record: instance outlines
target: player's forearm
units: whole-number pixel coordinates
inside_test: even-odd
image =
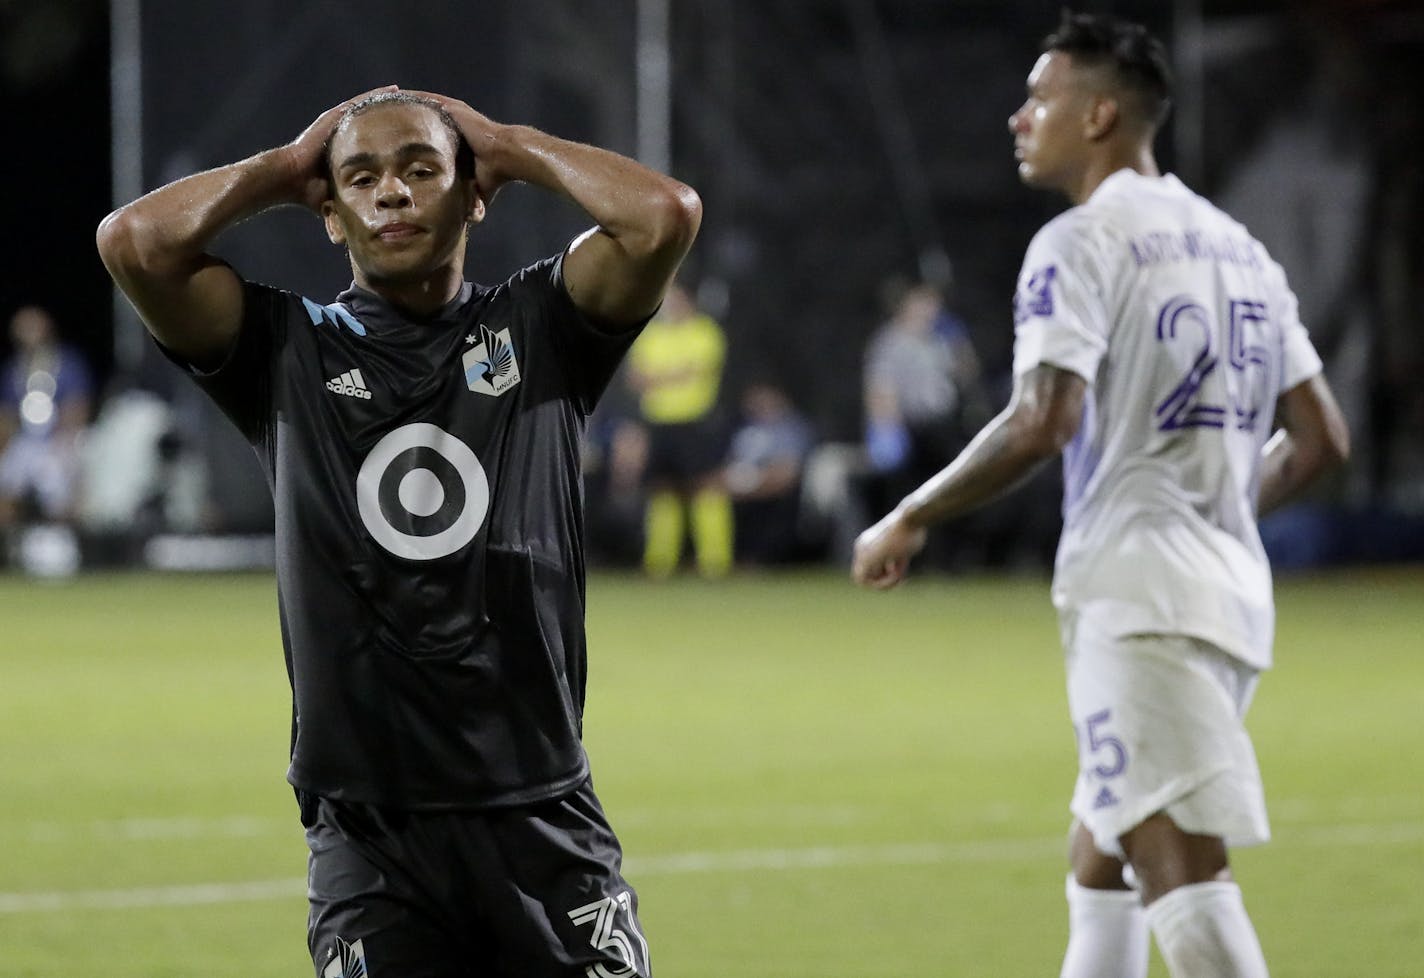
[[[506,179],[523,181],[564,195],[580,207],[630,255],[650,255],[666,252],[681,255],[688,248],[700,224],[701,204],[697,194],[687,185],[611,151],[563,140],[526,126],[502,126],[483,150],[490,165]]]
[[[155,190],[108,215],[100,225],[97,236],[98,247],[106,265],[122,285],[147,278],[164,278],[186,274],[201,266],[207,246],[223,230],[268,208],[301,201],[301,187],[284,149],[274,149],[233,164],[189,176]]]
[[[995,499],[1020,485],[1057,454],[1061,446],[1016,419],[1007,409],[982,429],[956,459],[903,500],[896,509],[908,526],[925,529],[938,522],[964,514]]]
[[[1058,455],[1078,431],[1082,419],[1086,382],[1074,373],[1049,364],[1039,364],[1016,379],[1014,395],[1009,406],[985,426],[953,462],[909,496],[896,509],[907,526],[918,529],[972,510],[1017,487],[1048,461]]]

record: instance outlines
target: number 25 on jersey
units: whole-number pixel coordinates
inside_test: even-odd
[[[1170,346],[1176,358],[1194,354],[1193,361],[1169,393],[1156,405],[1155,414],[1159,430],[1169,431],[1200,427],[1221,428],[1230,427],[1245,431],[1255,431],[1262,408],[1270,396],[1273,372],[1269,347],[1256,342],[1270,326],[1264,303],[1243,299],[1228,299],[1226,314],[1226,363],[1224,368],[1216,345],[1222,330],[1210,311],[1190,296],[1180,294],[1164,303],[1156,321],[1156,339]],[[1208,384],[1214,373],[1219,383]]]

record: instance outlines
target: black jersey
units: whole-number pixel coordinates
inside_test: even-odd
[[[573,788],[588,776],[581,734],[585,681],[584,570],[580,444],[585,422],[638,329],[611,334],[582,316],[563,287],[561,258],[550,258],[493,288],[465,284],[457,298],[429,319],[412,320],[375,294],[353,287],[327,307],[288,292],[246,282],[244,322],[234,351],[220,370],[197,379],[254,445],[275,497],[280,618],[295,706],[290,781],[302,790],[334,799],[411,808],[478,807],[540,800]]]

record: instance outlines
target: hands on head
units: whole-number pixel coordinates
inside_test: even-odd
[[[492,150],[498,134],[502,127],[463,101],[437,93],[415,90],[407,90],[410,94],[437,102],[450,114],[475,156],[475,179],[481,197],[488,204],[499,190],[511,178],[497,171],[492,161],[496,157]]]
[[[331,199],[331,190],[325,155],[327,143],[346,110],[352,105],[372,95],[399,90],[397,85],[386,85],[368,91],[344,101],[322,112],[304,131],[285,147],[299,203],[320,215],[322,202]]]
[[[295,139],[285,147],[289,159],[298,202],[319,214],[323,202],[330,199],[332,194],[325,153],[329,140],[346,111],[353,105],[369,97],[387,92],[402,91],[393,84],[375,88],[348,99],[324,111]],[[433,92],[406,89],[407,94],[437,103],[449,113],[474,154],[476,183],[483,199],[487,204],[510,178],[498,172],[491,161],[494,154],[490,151],[497,134],[502,127],[461,100]]]

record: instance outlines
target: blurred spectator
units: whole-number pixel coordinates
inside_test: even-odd
[[[867,506],[872,513],[889,509],[902,497],[947,465],[967,443],[970,426],[965,417],[966,406],[977,394],[981,369],[964,322],[947,309],[941,292],[933,285],[892,282],[886,288],[890,317],[869,341],[864,367],[865,448],[872,476],[866,481]],[[943,554],[926,552],[930,563],[941,563]],[[950,546],[937,540],[936,546]]]
[[[585,522],[587,557],[590,563],[619,566],[637,566],[642,558],[644,506],[642,484],[647,452],[647,429],[636,419],[637,409],[625,384],[612,385],[589,420],[583,446],[583,474],[585,486]]]
[[[77,563],[77,546],[67,526],[74,515],[80,440],[90,415],[92,388],[91,371],[80,353],[59,341],[54,320],[44,308],[27,305],[14,314],[8,327],[14,350],[0,366],[0,531],[9,535],[17,528],[33,524],[52,524],[34,535],[16,537],[23,566],[41,572],[65,573]]]
[[[814,443],[812,427],[782,389],[772,383],[756,382],[747,387],[740,398],[741,421],[732,438],[725,480],[733,501],[735,521],[735,550],[739,563],[763,565],[781,563],[806,556],[800,509],[803,470]]]
[[[962,413],[968,391],[979,381],[979,364],[963,322],[947,310],[935,286],[893,284],[888,287],[890,318],[871,339],[866,354],[864,383],[867,454],[876,472],[907,476],[902,481],[922,482],[912,472],[932,474],[955,456],[965,440]]]
[[[104,407],[90,427],[81,453],[82,493],[77,514],[81,526],[91,534],[128,537],[137,543],[159,532],[195,532],[209,528],[207,472],[191,441],[181,434],[172,408],[160,396],[137,387],[111,391],[104,399]]]
[[[644,570],[653,577],[672,575],[680,561],[689,515],[698,571],[708,577],[724,576],[731,568],[733,545],[732,507],[722,478],[727,446],[727,426],[718,404],[726,351],[725,335],[719,323],[698,308],[684,287],[673,285],[660,311],[635,342],[628,356],[629,383],[638,394],[640,413],[647,432],[645,482],[648,494],[645,513]]]

